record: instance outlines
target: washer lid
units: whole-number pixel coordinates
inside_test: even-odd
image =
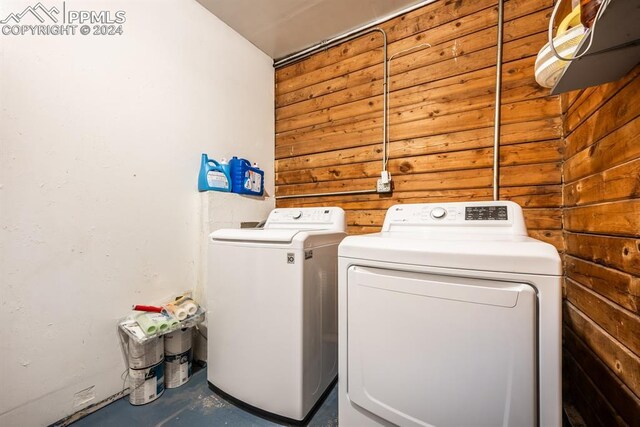
[[[359,236],[350,236],[343,240],[339,247],[339,256],[357,259],[459,269],[561,276],[561,261],[555,246],[524,236],[474,234],[418,233],[392,232],[384,232]]]
[[[296,234],[300,233],[300,230],[294,229],[220,229],[210,234],[210,239],[214,241],[225,241],[248,242],[281,243],[291,243]]]

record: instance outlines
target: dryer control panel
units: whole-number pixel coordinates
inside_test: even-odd
[[[491,233],[517,235],[527,235],[521,207],[514,202],[504,201],[487,201],[481,202],[409,204],[397,205],[390,207],[386,214],[382,231],[421,231],[438,230],[449,233]]]
[[[273,210],[270,214],[265,225],[265,229],[288,229],[311,230],[325,230],[346,231],[345,214],[341,208],[335,207],[315,207],[313,208],[278,208]]]

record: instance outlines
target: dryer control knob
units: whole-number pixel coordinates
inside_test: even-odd
[[[296,220],[301,218],[303,214],[302,211],[298,211],[298,212],[293,214],[293,219],[297,219]]]
[[[431,210],[431,214],[432,218],[437,219],[441,219],[445,217],[447,213],[445,209],[443,208],[438,207]]]

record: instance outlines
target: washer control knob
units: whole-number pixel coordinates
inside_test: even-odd
[[[302,211],[299,211],[293,214],[293,219],[295,219],[296,220],[301,218],[303,214]]]
[[[445,217],[447,213],[445,209],[443,208],[437,207],[431,210],[431,217],[435,219],[441,219]]]

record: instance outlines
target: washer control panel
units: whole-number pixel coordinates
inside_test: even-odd
[[[455,232],[457,228],[466,232],[473,231],[489,232],[493,230],[502,229],[499,233],[506,232],[513,234],[527,234],[521,208],[515,203],[507,201],[488,201],[486,202],[437,203],[395,205],[387,210],[382,231],[417,231],[447,227],[447,232]]]
[[[327,229],[344,231],[345,227],[345,217],[344,212],[341,208],[331,207],[319,207],[317,208],[278,208],[273,210],[268,217],[265,227],[271,229],[275,228],[296,229],[313,229],[322,230]]]

